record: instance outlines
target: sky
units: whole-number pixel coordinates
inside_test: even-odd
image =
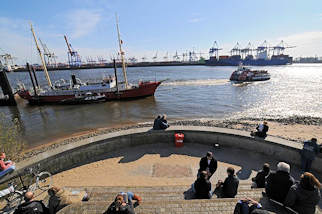
[[[219,55],[227,55],[237,42],[244,48],[250,41],[253,47],[257,47],[265,40],[272,46],[277,45],[282,39],[288,45],[297,47],[287,49],[285,53],[294,57],[307,56],[322,56],[322,0],[272,0],[268,1],[260,0],[202,0],[198,1],[186,0],[64,0],[30,0],[26,1],[12,0],[2,0],[0,7],[0,54],[9,53],[14,56],[16,64],[39,63],[39,58],[37,54],[30,29],[29,22],[33,24],[36,34],[47,46],[51,52],[58,56],[57,61],[62,62],[67,62],[67,47],[63,36],[66,35],[74,50],[78,51],[84,61],[89,57],[95,59],[99,56],[109,60],[116,56],[118,47],[114,13],[118,13],[121,35],[127,57],[135,57],[139,59],[146,57],[150,59],[157,54],[159,61],[168,53],[169,58],[174,55],[176,51],[180,54],[187,51],[193,51],[207,55],[210,48],[216,40],[219,47],[223,49]]]

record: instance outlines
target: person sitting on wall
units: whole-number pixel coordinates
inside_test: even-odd
[[[265,214],[269,214],[269,212],[263,209],[261,204],[255,200],[251,198],[243,198],[245,199],[240,199],[237,203],[234,210],[234,214],[261,214],[259,213]]]
[[[166,121],[167,115],[166,114],[162,114],[164,115],[160,118],[159,122],[159,126],[161,130],[164,130],[170,127],[170,126],[167,121],[167,119]]]
[[[228,177],[226,178],[224,182],[223,183],[220,179],[216,185],[216,190],[215,188],[214,194],[216,194],[218,198],[233,198],[236,196],[239,184],[239,180],[235,174],[235,172],[234,168],[230,167],[228,167],[227,170]]]
[[[270,165],[267,163],[266,162],[263,166],[262,170],[261,170],[257,173],[256,177],[253,177],[252,180],[254,182],[252,186],[252,188],[265,188],[265,180],[268,175],[270,172]]]
[[[209,199],[212,197],[211,190],[211,184],[209,180],[208,179],[208,173],[205,171],[201,171],[200,175],[194,183],[192,187],[195,193],[195,198],[200,199]]]
[[[265,139],[267,137],[267,133],[269,128],[266,121],[264,121],[263,124],[258,125],[256,128],[257,131],[255,132],[252,131],[251,134],[251,136],[255,136],[260,137]]]
[[[200,168],[199,168],[198,172],[198,176],[196,177],[200,177],[199,176],[202,171],[206,171],[208,174],[208,180],[210,179],[213,174],[214,174],[217,169],[217,160],[213,157],[213,153],[209,151],[208,151],[205,157],[202,157],[199,163]]]
[[[295,182],[294,178],[290,175],[290,165],[284,162],[279,162],[277,165],[277,171],[275,172],[271,172],[268,176],[266,180],[266,183],[265,190],[268,197],[281,203],[284,203],[286,197],[290,188]]]
[[[48,208],[44,205],[42,201],[34,200],[34,196],[33,192],[27,191],[24,196],[24,200],[25,202],[18,206],[18,207],[14,212],[14,214],[32,214],[30,213],[39,214],[48,214]]]
[[[5,152],[1,153],[0,158],[0,177],[1,177],[15,170],[15,163],[9,160],[8,161],[4,161],[6,157],[5,153],[3,153]]]
[[[134,194],[133,193],[128,194],[129,192],[127,194],[129,200],[126,203],[126,200],[124,196],[124,194],[120,193],[117,195],[114,201],[108,208],[104,213],[105,214],[135,214],[134,209],[134,208],[131,197],[133,196],[134,198]],[[136,200],[138,201],[136,202],[141,201],[141,197],[140,200]]]
[[[49,214],[55,214],[60,210],[66,206],[72,204],[73,202],[88,201],[89,199],[87,192],[83,193],[85,194],[73,195],[73,197],[70,197],[71,193],[63,189],[61,189],[58,187],[54,186],[48,190],[49,200],[48,204]]]
[[[317,139],[315,138],[310,139],[312,140],[305,141],[303,147],[301,151],[301,164],[302,172],[308,172],[312,169],[311,168],[312,163],[316,156],[319,152],[319,148],[317,144]]]
[[[160,129],[160,124],[159,120],[161,119],[161,115],[159,115],[155,118],[153,126],[153,130],[160,130],[161,128]]]
[[[301,179],[299,183],[294,184],[290,189],[285,200],[284,205],[290,207],[296,211],[300,214],[314,214],[315,212],[316,206],[319,202],[321,197],[320,188],[321,188],[321,184],[317,178],[312,174],[308,172],[305,172],[305,173],[301,175]]]

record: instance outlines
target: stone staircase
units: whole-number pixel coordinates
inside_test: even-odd
[[[131,191],[142,197],[142,203],[134,209],[136,214],[190,214],[194,213],[207,214],[232,214],[237,201],[241,198],[246,197],[250,197],[258,201],[260,201],[264,208],[274,213],[288,213],[280,207],[279,207],[270,203],[267,198],[263,197],[262,193],[263,189],[250,189],[250,182],[241,182],[238,191],[236,198],[227,198],[219,199],[215,196],[211,199],[207,199],[199,200],[201,199],[185,200],[191,196],[190,186],[171,186],[149,187],[67,187],[65,188],[71,191],[81,191],[85,190],[89,193],[90,199],[88,202],[81,202],[70,205],[61,210],[58,214],[102,214],[112,202],[117,194],[122,191],[126,192]]]

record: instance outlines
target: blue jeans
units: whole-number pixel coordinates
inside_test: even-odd
[[[15,166],[13,165],[8,168],[0,172],[0,177],[2,177],[7,174],[15,170]]]

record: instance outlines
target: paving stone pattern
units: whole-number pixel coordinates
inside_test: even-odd
[[[264,208],[268,210],[272,213],[287,213],[286,211],[276,205],[270,203],[267,198],[263,197],[262,193],[263,189],[251,189],[250,184],[246,182],[242,182],[239,187],[237,198],[229,198],[219,199],[214,196],[212,199],[204,200],[199,200],[195,199],[191,200],[185,200],[185,195],[189,192],[190,186],[172,186],[150,187],[70,187],[66,189],[74,191],[86,189],[89,193],[90,197],[90,201],[77,203],[69,206],[60,211],[59,214],[79,214],[83,213],[90,214],[94,214],[103,213],[114,199],[117,193],[123,191],[131,191],[142,197],[142,203],[134,209],[136,214],[190,214],[195,213],[210,214],[232,214],[237,201],[241,198],[246,197],[250,197],[261,202]],[[319,209],[316,213],[322,213]]]

